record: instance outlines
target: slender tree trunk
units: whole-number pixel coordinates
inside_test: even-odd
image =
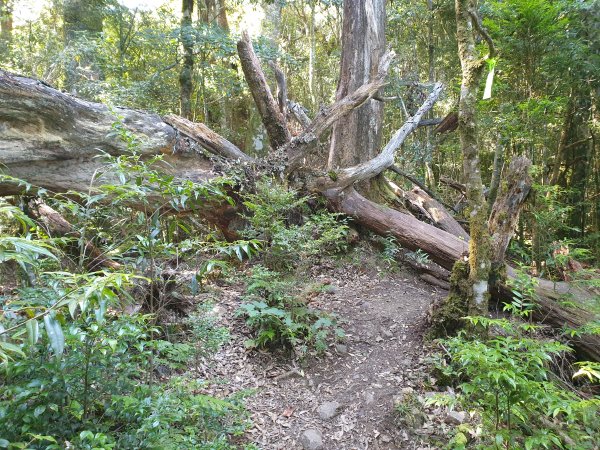
[[[498,136],[498,141],[495,146],[494,155],[492,176],[490,184],[490,189],[488,195],[488,209],[490,213],[491,211],[497,196],[498,191],[500,184],[500,179],[504,163],[504,159],[505,147],[504,143]]]
[[[486,314],[488,310],[491,247],[489,231],[487,225],[487,210],[481,177],[479,159],[479,147],[476,111],[478,85],[481,78],[484,61],[478,58],[475,46],[475,34],[477,5],[476,0],[455,0],[458,50],[462,71],[462,79],[459,105],[458,128],[463,159],[463,172],[469,209],[470,234],[471,236],[469,252],[469,281],[472,290],[469,301],[469,314]]]
[[[182,14],[180,35],[180,39],[183,49],[184,58],[179,77],[180,93],[180,115],[185,118],[192,119],[192,105],[193,83],[194,59],[193,52],[194,42],[194,38],[192,18],[194,4],[194,0],[182,0]]]
[[[315,0],[311,0],[310,5],[309,38],[310,43],[309,54],[308,79],[308,84],[309,92],[311,103],[311,107],[316,107],[316,101],[314,83],[315,57],[316,50],[315,29]]]
[[[229,26],[226,9],[226,0],[217,0],[216,5],[218,9],[216,18],[218,26],[226,32],[229,32]]]
[[[70,45],[82,34],[93,36],[97,35],[103,31],[104,8],[105,4],[105,0],[65,0],[63,4],[64,36],[66,46]],[[82,76],[89,79],[100,79],[102,75],[100,70],[94,63],[93,57],[84,53],[79,55],[78,61],[74,59],[68,63],[66,70],[65,84],[66,90],[77,95],[77,83]],[[80,69],[84,74],[79,73]]]
[[[552,186],[557,184],[559,179],[561,166],[565,158],[565,152],[569,138],[570,132],[572,125],[572,118],[574,110],[574,102],[573,93],[570,94],[567,106],[565,113],[564,120],[554,162],[548,184]]]
[[[13,9],[12,0],[0,0],[0,54],[5,53],[9,49],[12,40],[13,20]]]

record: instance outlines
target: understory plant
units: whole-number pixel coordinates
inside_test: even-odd
[[[256,192],[245,196],[243,203],[249,212],[246,218],[249,224],[245,232],[246,236],[263,242],[263,261],[266,266],[274,270],[286,271],[304,265],[320,257],[337,254],[346,250],[348,246],[347,240],[348,228],[346,219],[339,214],[331,213],[323,209],[311,210],[309,206],[310,197],[299,197],[297,192],[286,188],[275,181],[266,178],[256,183]]]
[[[11,222],[11,234],[0,235],[0,264],[10,263],[18,269],[18,285],[0,293],[0,448],[59,449],[166,448],[229,449],[233,438],[245,429],[245,414],[240,398],[216,398],[205,393],[205,383],[183,373],[192,361],[213,352],[225,340],[225,333],[206,317],[207,310],[198,309],[194,317],[197,326],[189,326],[178,341],[167,341],[158,316],[170,301],[164,274],[165,269],[193,246],[198,230],[166,211],[195,210],[205,202],[230,202],[224,190],[226,179],[206,184],[177,181],[159,170],[160,157],[147,160],[138,154],[139,141],[117,121],[114,125],[115,135],[127,145],[129,153],[116,157],[105,155],[107,168],[95,181],[93,191],[61,197],[30,187],[70,222],[73,228],[72,236],[52,239],[17,207],[0,203],[1,223]],[[102,255],[119,262],[118,268],[90,270],[86,253],[90,245],[97,247]],[[150,314],[124,312],[126,308],[137,305]],[[139,294],[139,286],[149,286],[148,293]],[[159,383],[164,376],[169,376],[168,383]]]
[[[245,299],[247,301],[240,306],[237,314],[244,317],[247,325],[252,329],[255,336],[245,342],[248,347],[287,347],[291,349],[299,356],[303,356],[312,350],[319,353],[325,350],[331,339],[340,339],[344,337],[344,331],[337,326],[337,321],[334,316],[310,307],[305,302],[298,294],[293,282],[284,280],[281,274],[270,270],[260,265],[254,267],[248,281]]]
[[[538,327],[525,323],[513,323],[505,319],[491,319],[483,317],[466,317],[471,326],[483,329],[478,338],[467,335],[463,330],[458,336],[441,341],[447,357],[437,367],[449,379],[458,380],[458,393],[457,403],[480,419],[482,429],[479,434],[472,430],[476,438],[469,443],[469,437],[464,428],[458,430],[449,448],[475,448],[538,449],[542,448],[593,449],[600,445],[600,398],[580,395],[575,389],[566,389],[564,385],[552,371],[552,360],[572,350],[563,344],[549,339],[535,338],[533,333]]]

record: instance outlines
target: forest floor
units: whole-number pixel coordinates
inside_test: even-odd
[[[447,442],[452,423],[442,409],[425,406],[425,399],[433,394],[435,381],[429,374],[426,361],[427,350],[422,338],[427,310],[433,301],[445,295],[445,291],[426,284],[408,269],[384,270],[378,267],[361,267],[354,265],[343,267],[324,264],[314,267],[309,277],[311,283],[327,285],[328,289],[309,298],[310,305],[337,314],[348,337],[342,343],[334,344],[320,357],[312,357],[300,362],[290,357],[265,351],[247,351],[243,342],[250,337],[242,320],[234,316],[242,300],[243,286],[216,287],[208,296],[219,300],[215,310],[222,324],[230,329],[231,338],[201,371],[201,376],[210,381],[207,394],[225,396],[237,391],[249,390],[253,393],[244,401],[251,415],[252,426],[246,433],[245,440],[256,443],[261,449],[428,449],[437,448],[435,442]],[[397,403],[401,405],[403,414],[398,413]]]

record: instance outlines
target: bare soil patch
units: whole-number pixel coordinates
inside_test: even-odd
[[[292,449],[311,448],[308,437],[320,434],[323,449],[428,449],[427,436],[440,432],[425,418],[417,427],[403,425],[394,412],[394,397],[406,391],[424,392],[430,383],[429,376],[424,366],[425,351],[422,336],[425,315],[430,304],[446,293],[423,282],[412,272],[401,270],[391,273],[354,267],[340,269],[325,265],[317,268],[310,279],[332,287],[310,300],[312,305],[337,314],[348,337],[343,343],[334,345],[321,357],[295,362],[290,358],[264,351],[248,352],[242,343],[249,337],[240,319],[234,315],[242,300],[243,286],[230,286],[219,288],[217,310],[222,322],[232,330],[232,339],[212,359],[210,364],[201,368],[202,376],[211,381],[209,393],[222,396],[238,390],[251,389],[255,393],[245,400],[254,424],[245,437],[263,449]]]

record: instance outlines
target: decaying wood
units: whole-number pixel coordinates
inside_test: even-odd
[[[447,269],[451,269],[455,261],[462,256],[468,254],[468,244],[449,233],[422,222],[410,215],[391,209],[370,201],[350,187],[342,191],[332,190],[324,192],[334,209],[350,216],[359,223],[384,236],[390,235],[396,238],[402,247],[412,250],[420,249],[426,252],[432,260]]]
[[[431,109],[441,93],[443,86],[441,83],[437,83],[428,97],[417,111],[414,116],[407,120],[401,128],[397,130],[379,155],[372,159],[356,166],[345,168],[335,172],[335,177],[330,174],[326,177],[318,177],[313,183],[312,189],[319,191],[323,191],[333,189],[343,189],[360,181],[372,178],[379,174],[389,167],[394,164],[394,156],[396,151],[412,131],[416,129],[422,117]]]
[[[89,270],[93,271],[103,267],[117,270],[122,267],[120,264],[110,259],[88,239],[82,238],[81,234],[59,213],[41,200],[38,199],[28,202],[27,209],[27,214],[40,225],[50,237],[62,237],[71,238],[78,241],[82,241],[80,247],[78,247],[79,256],[83,258],[85,265]]]
[[[372,81],[362,86],[355,91],[337,101],[329,107],[321,110],[317,116],[305,130],[302,134],[292,139],[285,149],[288,156],[288,173],[298,168],[302,165],[302,159],[313,149],[321,135],[326,131],[337,121],[348,114],[371,98],[378,90],[386,84],[385,79],[394,56],[393,52],[386,52],[381,59],[378,72]]]
[[[287,107],[289,111],[297,122],[301,125],[303,129],[307,128],[311,124],[311,120],[308,116],[304,108],[298,103],[288,99],[287,102]]]
[[[448,114],[439,124],[436,128],[435,131],[440,134],[447,133],[455,131],[458,127],[458,113],[454,111]]]
[[[163,121],[158,115],[124,108],[116,108],[112,111],[104,105],[82,100],[52,88],[36,80],[13,75],[0,70],[0,167],[3,173],[54,192],[65,192],[69,190],[89,192],[90,183],[104,163],[99,156],[102,152],[112,155],[127,154],[127,145],[115,132],[113,124],[119,121],[131,133],[135,134],[139,140],[138,153],[148,157],[163,153],[165,164],[161,166],[165,172],[199,182],[214,178],[211,162],[198,151],[199,145],[195,147],[172,127]],[[22,192],[23,188],[12,182],[0,179],[0,195],[10,195]],[[112,182],[108,173],[104,182]]]
[[[419,275],[419,278],[427,283],[445,290],[448,291],[450,288],[450,283],[447,281],[441,280],[429,274],[425,273]]]
[[[241,40],[237,44],[238,53],[243,71],[249,88],[268,135],[270,143],[274,150],[283,146],[290,140],[291,136],[288,130],[284,116],[280,111],[279,107],[272,94],[267,82],[259,61],[253,49],[252,43],[247,32],[243,32]]]
[[[221,136],[202,123],[192,122],[182,117],[174,115],[169,115],[164,118],[164,122],[170,125],[177,130],[197,142],[205,149],[216,155],[222,156],[230,159],[251,162],[255,159],[242,152],[237,146]]]
[[[272,70],[275,76],[277,85],[277,97],[278,101],[279,109],[284,118],[284,122],[286,120],[287,110],[286,112],[288,95],[287,92],[287,83],[283,71],[276,65],[274,61],[269,61],[268,63]]]
[[[440,180],[439,178],[440,183],[444,184],[456,190],[461,193],[461,194],[466,195],[466,186],[463,184],[444,176],[440,176]]]
[[[578,329],[598,317],[578,305],[583,301],[590,301],[590,292],[580,288],[571,283],[550,281],[535,278],[537,285],[535,289],[536,296],[535,301],[536,306],[533,313],[534,319],[557,330]],[[576,350],[580,358],[595,361],[600,361],[600,336],[587,334],[579,337],[572,338],[570,343]],[[505,300],[513,298],[511,289],[506,283],[497,287],[497,291],[492,293],[497,299]],[[515,270],[507,266],[507,274],[510,279],[515,277]]]
[[[447,211],[441,203],[434,199],[419,187],[415,187],[410,191],[405,191],[404,196],[409,202],[420,210],[436,227],[446,231],[468,242],[469,240],[469,235],[450,213]]]
[[[528,171],[531,165],[531,161],[524,157],[517,157],[512,160],[509,167],[508,172],[500,187],[500,192],[493,206],[488,222],[488,226],[492,241],[492,262],[497,265],[503,261],[506,250],[513,236],[515,228],[518,222],[519,216],[525,200],[531,189],[533,180],[529,175]]]

